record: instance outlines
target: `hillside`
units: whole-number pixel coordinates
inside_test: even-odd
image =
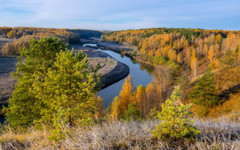
[[[150,28],[152,29],[129,30],[112,32],[102,35],[102,39],[106,41],[124,43],[138,47],[134,52],[126,52],[133,56],[137,60],[153,65],[158,68],[165,65],[169,66],[169,61],[173,61],[181,67],[181,70],[179,74],[175,74],[172,84],[168,83],[168,87],[175,85],[184,86],[176,80],[186,75],[185,82],[183,93],[186,103],[194,101],[189,98],[189,96],[199,78],[201,78],[210,68],[215,77],[216,87],[219,99],[218,106],[215,108],[206,108],[195,104],[193,110],[196,110],[196,114],[201,116],[214,117],[221,115],[225,115],[227,113],[222,113],[216,110],[224,110],[224,112],[239,112],[233,108],[238,106],[239,104],[237,100],[233,104],[233,97],[237,98],[239,88],[240,78],[239,68],[238,63],[239,65],[240,32],[236,31],[213,30],[193,29],[156,28]],[[233,107],[227,107],[228,103],[232,103]],[[163,98],[164,99],[157,102],[163,101],[167,98]],[[165,92],[169,93],[166,89]],[[162,83],[159,83],[161,87]]]

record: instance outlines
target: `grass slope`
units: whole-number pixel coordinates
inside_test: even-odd
[[[159,140],[153,139],[149,131],[155,128],[155,125],[161,121],[145,121],[139,122],[135,121],[125,122],[115,122],[98,124],[88,128],[84,129],[80,127],[74,128],[63,127],[63,130],[68,129],[69,131],[67,135],[67,138],[58,142],[55,142],[48,139],[49,133],[49,129],[44,129],[43,131],[39,131],[31,128],[26,132],[20,133],[14,133],[10,128],[2,130],[1,135],[1,149],[35,149],[33,150],[41,149],[79,149],[83,150],[108,149],[150,149],[180,149],[180,145],[182,145],[182,148],[189,149],[196,149],[200,150],[213,149],[240,149],[240,123],[236,122],[232,122],[223,119],[219,120],[207,120],[195,119],[194,125],[200,129],[201,133],[196,139],[196,143],[194,144],[172,143],[171,147],[167,146],[164,142]]]

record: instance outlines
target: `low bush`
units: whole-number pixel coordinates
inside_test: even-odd
[[[193,142],[195,138],[199,133],[199,130],[195,127],[193,126],[194,120],[190,119],[189,116],[192,113],[188,110],[192,107],[191,106],[190,104],[185,105],[180,103],[180,96],[179,92],[177,88],[175,88],[175,89],[171,96],[171,99],[166,100],[165,104],[162,104],[162,110],[159,114],[158,112],[158,117],[161,121],[161,123],[157,125],[155,129],[151,131],[153,135],[154,138],[157,138],[167,142],[170,145],[177,142],[181,146],[181,142],[185,141],[189,142]]]

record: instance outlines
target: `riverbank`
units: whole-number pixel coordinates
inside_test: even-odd
[[[71,45],[71,47],[75,49],[73,50],[76,52],[82,51],[87,54],[88,59],[90,68],[91,67],[94,67],[99,64],[100,65],[100,69],[96,72],[101,75],[100,77],[100,81],[102,85],[101,88],[101,89],[105,88],[110,85],[126,77],[129,73],[129,68],[127,65],[116,60],[114,58],[107,54],[101,51],[96,48],[90,47],[85,47],[77,45]]]
[[[126,43],[117,43],[113,42],[103,41],[99,38],[93,38],[90,40],[85,40],[87,44],[88,43],[93,43],[97,45],[97,48],[99,48],[103,50],[110,50],[120,54],[122,54],[136,61],[137,62],[142,63],[149,66],[153,67],[156,66],[151,63],[144,61],[140,58],[137,56],[133,56],[132,57],[131,52],[137,51],[137,47],[135,46],[130,45]]]

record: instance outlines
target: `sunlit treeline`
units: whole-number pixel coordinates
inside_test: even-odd
[[[75,43],[79,42],[80,38],[79,35],[69,31],[66,29],[43,28],[23,27],[13,27],[15,28],[7,27],[0,27],[0,34],[1,36],[6,38],[13,39],[13,41],[12,43],[8,43],[3,47],[2,54],[7,55],[20,54],[19,49],[24,47],[28,47],[28,43],[30,40],[31,39],[38,39],[41,37],[57,37],[57,38],[65,41],[65,43]]]
[[[109,119],[112,120],[116,120],[121,119],[129,108],[129,107],[132,103],[140,113],[141,116],[145,118],[150,115],[153,111],[154,110],[160,110],[161,108],[162,103],[168,98],[172,91],[172,87],[174,79],[172,74],[171,76],[172,69],[166,66],[162,66],[160,67],[155,69],[153,73],[153,82],[152,82],[145,87],[141,85],[140,84],[137,88],[133,87],[132,80],[131,76],[128,76],[123,85],[122,90],[117,98],[116,96],[113,101],[107,110],[109,115]]]
[[[65,37],[76,36],[71,32],[66,29],[62,29],[46,28],[41,28],[25,27],[13,27],[15,28],[7,27],[0,27],[0,35],[3,35],[9,38],[19,38],[26,35],[36,35],[47,34],[45,33],[56,35]]]
[[[169,59],[174,61],[181,65],[185,65],[191,68],[192,72],[195,76],[198,75],[196,71],[199,65],[203,62],[207,62],[208,65],[214,69],[220,68],[221,66],[235,64],[239,59],[240,32],[234,31],[213,30],[191,29],[183,29],[161,28],[157,28],[153,29],[132,30],[112,32],[103,35],[102,38],[104,40],[116,42],[125,42],[129,44],[137,46],[143,60],[149,61],[155,64],[161,64],[162,58]]]

